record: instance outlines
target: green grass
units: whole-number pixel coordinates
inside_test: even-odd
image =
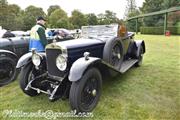
[[[100,100],[96,108],[93,112],[94,117],[90,119],[110,120],[108,119],[122,120],[180,120],[180,36],[170,36],[170,37],[150,35],[137,35],[135,39],[144,39],[146,44],[146,52],[144,56],[144,60],[142,66],[138,68],[133,68],[124,74],[118,76],[114,78],[107,78],[103,83],[102,95]],[[22,93],[20,89],[18,83],[18,79],[12,83],[6,86],[0,88],[0,119],[15,120],[19,120],[20,118],[15,118],[5,117],[2,111],[7,110],[21,110],[25,112],[34,112],[40,110],[44,111],[48,110],[52,110],[55,112],[66,112],[70,111],[70,108],[68,100],[63,101],[59,100],[55,102],[49,102],[49,101],[46,95],[41,95],[37,97],[29,97]],[[42,120],[45,118],[31,118],[32,119],[38,119]],[[22,118],[24,120],[29,120],[30,118]]]

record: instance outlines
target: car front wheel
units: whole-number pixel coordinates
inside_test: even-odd
[[[21,69],[20,78],[20,87],[23,91],[24,93],[30,96],[34,96],[38,95],[37,91],[34,90],[30,88],[27,90],[25,90],[26,87],[31,80],[34,79],[35,75],[34,76],[33,65],[30,63],[26,65]]]
[[[70,91],[69,99],[70,101],[71,108],[77,112],[89,112],[93,110],[97,104],[99,100],[101,92],[102,80],[101,74],[97,68],[92,68],[88,69],[79,81],[73,82],[72,83]]]

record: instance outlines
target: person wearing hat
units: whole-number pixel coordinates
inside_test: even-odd
[[[31,49],[34,48],[35,48],[37,52],[40,52],[45,51],[45,46],[47,45],[47,41],[45,33],[45,24],[46,20],[42,17],[39,17],[36,19],[37,23],[34,27],[33,26],[30,32],[30,38],[29,47],[29,51],[33,50]]]

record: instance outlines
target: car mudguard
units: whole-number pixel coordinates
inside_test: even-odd
[[[16,68],[20,68],[25,65],[31,61],[32,53],[30,53],[32,52],[28,53],[24,55],[19,59],[17,64],[16,67]]]
[[[10,57],[15,60],[17,61],[18,60],[18,56],[14,53],[10,51],[6,50],[0,50],[0,57],[1,57],[5,56]]]
[[[76,81],[81,80],[79,79],[83,76],[84,72],[88,69],[88,67],[97,63],[100,63],[101,61],[101,59],[99,58],[93,57],[89,57],[88,61],[87,59],[86,61],[85,57],[84,57],[77,59],[72,65],[72,67],[70,69],[69,75],[68,77],[70,81]]]
[[[135,43],[138,49],[137,48],[136,55],[139,56],[138,53],[139,55],[140,48],[142,45],[143,49],[143,53],[147,52],[146,51],[145,47],[145,43],[144,40],[135,40]]]
[[[17,64],[16,67],[16,68],[20,68],[32,61],[31,59],[32,57],[32,52],[30,52],[24,55],[19,59]],[[37,53],[40,54],[44,59],[46,55],[45,54],[45,53]]]

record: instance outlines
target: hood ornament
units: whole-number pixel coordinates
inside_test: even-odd
[[[84,52],[84,54],[85,60],[89,60],[90,53],[88,52]]]
[[[52,44],[53,49],[56,45],[56,41],[57,43],[56,39],[53,39]]]

